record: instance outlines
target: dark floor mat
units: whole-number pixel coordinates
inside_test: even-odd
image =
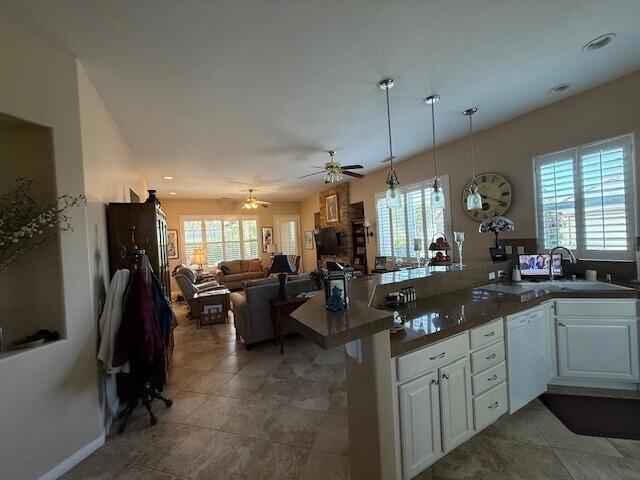
[[[539,397],[545,406],[568,428],[575,433],[582,435],[640,440],[640,400],[636,399],[609,398],[585,396],[552,394],[548,393]]]

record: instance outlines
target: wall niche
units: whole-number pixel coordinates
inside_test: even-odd
[[[11,355],[10,344],[42,329],[57,331],[64,339],[65,331],[61,258],[59,237],[55,237],[43,245],[21,257],[0,274],[0,325],[3,331],[4,349],[0,354],[0,358]],[[54,202],[57,196],[52,129],[28,122],[0,113],[0,162],[2,174],[0,178],[0,195],[15,189],[17,179],[25,177],[34,179],[30,195],[36,200],[45,203]]]

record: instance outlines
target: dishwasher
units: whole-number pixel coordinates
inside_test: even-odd
[[[547,311],[545,306],[541,306],[507,317],[506,327],[508,370],[509,411],[512,414],[539,396],[547,391],[549,372],[549,352]]]

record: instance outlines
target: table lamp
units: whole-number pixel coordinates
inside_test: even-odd
[[[203,248],[196,248],[191,258],[191,265],[197,265],[196,271],[198,275],[202,275],[201,274],[203,270],[203,265],[207,265],[207,259]]]
[[[506,260],[506,254],[503,248],[500,247],[498,236],[499,232],[511,232],[515,231],[515,224],[509,218],[502,216],[495,216],[486,219],[479,225],[479,233],[485,233],[492,232],[495,236],[495,247],[491,248],[490,249],[491,256],[494,261],[501,261]]]
[[[287,299],[286,288],[287,275],[295,272],[295,268],[288,256],[281,254],[274,255],[272,264],[270,269],[270,273],[277,273],[280,285],[278,296],[278,299],[285,300]]]

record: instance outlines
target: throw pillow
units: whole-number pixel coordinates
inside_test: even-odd
[[[231,271],[228,266],[224,265],[220,268],[224,275],[228,275],[231,274]]]

